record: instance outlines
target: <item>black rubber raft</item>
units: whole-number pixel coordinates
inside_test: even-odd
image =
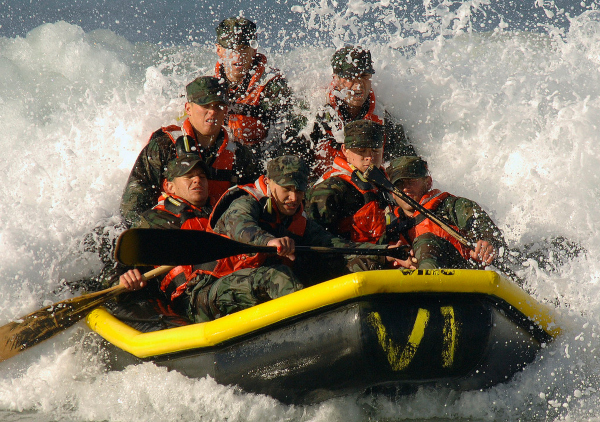
[[[267,394],[285,403],[313,403],[337,396],[368,391],[404,391],[427,384],[462,390],[483,389],[505,381],[533,360],[540,349],[560,333],[554,309],[537,301],[516,285],[492,271],[468,270],[387,270],[356,273],[335,279],[207,323],[192,323],[169,312],[160,303],[151,301],[124,303],[110,309],[98,308],[87,316],[87,325],[105,339],[114,359],[114,370],[135,363],[150,361],[191,377],[210,376],[223,385],[236,385],[248,392]]]

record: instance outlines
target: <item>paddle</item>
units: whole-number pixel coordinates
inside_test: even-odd
[[[143,229],[139,228],[124,231],[117,240],[115,255],[117,261],[128,266],[141,265],[157,265],[161,264],[174,265],[189,265],[205,263],[236,255],[262,252],[275,254],[277,251],[276,247],[268,246],[258,246],[239,242],[217,234],[197,230],[161,229]],[[310,252],[355,255],[367,255],[390,256],[403,260],[408,258],[408,248],[403,247],[386,249],[340,248],[332,247],[305,246],[296,246],[294,251],[302,253]]]
[[[419,203],[410,197],[392,183],[381,170],[372,164],[363,174],[364,178],[371,183],[394,194],[399,197],[438,225],[462,244],[467,247],[474,250],[476,245],[475,243],[468,240],[459,232],[442,219],[438,217]],[[494,262],[493,265],[503,272],[520,285],[524,285],[524,279],[516,275],[512,269],[500,262]]]
[[[61,301],[45,307],[0,327],[0,361],[3,361],[51,337],[74,324],[88,314],[92,309],[113,298],[127,291],[125,287],[118,285],[104,290]],[[173,266],[162,266],[142,275],[147,280],[169,271]]]

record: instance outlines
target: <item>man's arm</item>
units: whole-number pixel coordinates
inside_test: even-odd
[[[474,240],[486,240],[498,244],[505,243],[500,230],[489,216],[477,203],[466,198],[456,197],[449,201],[445,201],[441,208],[444,214],[448,215],[450,221],[454,224],[461,230],[466,233],[468,237]]]
[[[263,92],[263,98],[261,106],[266,116],[269,116],[270,123],[275,123],[284,120],[289,120],[294,103],[294,99],[293,92],[289,86],[286,79],[282,77],[277,77],[267,83]]]
[[[309,190],[306,201],[306,211],[308,218],[315,221],[320,225],[335,235],[339,235],[338,231],[341,220],[360,208],[356,206],[364,200],[358,191],[350,186],[340,178],[333,177],[319,183]]]
[[[132,225],[138,222],[142,213],[154,206],[160,194],[163,175],[163,170],[167,163],[174,158],[176,154],[174,145],[168,136],[161,131],[157,131],[152,136],[147,146],[143,148],[138,157],[130,174],[122,195],[120,210],[128,225]]]
[[[169,213],[159,210],[152,209],[142,213],[135,225],[135,228],[149,228],[172,229],[179,229],[181,226],[181,219]]]
[[[389,112],[385,111],[384,116],[384,127],[386,142],[384,148],[384,161],[389,161],[394,158],[401,156],[417,155],[406,134],[402,125],[398,123]]]
[[[235,141],[235,163],[233,167],[233,170],[238,179],[237,184],[242,185],[254,182],[260,175],[264,173],[260,159],[261,158],[259,154],[253,154],[250,148]]]
[[[471,257],[480,261],[490,264],[497,255],[501,247],[507,246],[500,230],[486,212],[475,202],[465,198],[457,197],[449,197],[440,208],[450,221],[466,234],[476,245],[471,252]]]
[[[249,195],[247,195],[234,200],[229,207],[219,219],[215,225],[214,231],[225,235],[234,240],[245,243],[261,246],[267,245],[270,240],[275,239],[275,237],[260,227],[258,223],[260,219],[262,208],[259,202]]]

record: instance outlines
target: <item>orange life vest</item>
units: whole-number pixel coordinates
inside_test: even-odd
[[[413,213],[414,225],[407,230],[408,238],[403,239],[411,243],[419,236],[427,233],[431,233],[450,242],[466,260],[471,259],[470,250],[432,220],[428,218],[417,210]],[[442,192],[435,188],[424,195],[419,202],[422,206],[433,213],[440,205],[444,200],[452,195],[447,192]],[[461,231],[457,226],[449,225],[458,231]],[[400,213],[399,208],[394,211]]]
[[[220,217],[227,209],[234,200],[245,195],[250,195],[256,200],[264,206],[268,206],[267,201],[269,201],[267,186],[265,182],[265,177],[261,176],[254,184],[233,187],[219,200],[212,213],[209,220],[209,230],[213,230],[216,223]],[[219,260],[214,270],[210,271],[202,270],[201,272],[220,278],[238,270],[248,268],[257,268],[264,264],[268,254],[264,253],[258,253],[256,254],[244,254],[230,257]],[[302,207],[294,214],[289,225],[285,228],[288,233],[294,236],[303,237],[307,223]],[[272,220],[261,219],[258,224],[268,231],[274,230],[281,226],[282,222],[278,210],[274,206],[272,212],[268,215],[274,216]],[[291,266],[291,262],[287,259],[283,259],[284,263]]]
[[[208,177],[209,199],[212,204],[216,203],[221,196],[238,180],[234,174],[233,167],[235,160],[235,154],[228,136],[227,131],[223,131],[224,137],[223,141],[219,149],[214,158],[210,157],[203,157],[210,169],[211,173]],[[199,151],[198,146],[194,131],[189,119],[185,119],[182,128],[174,125],[161,128],[169,137],[173,142],[176,147],[178,157],[183,152]],[[166,180],[163,180],[163,192],[165,189]],[[188,137],[181,138],[184,134]]]
[[[254,145],[259,143],[267,137],[268,131],[268,125],[266,116],[260,106],[263,91],[268,83],[274,80],[282,78],[278,71],[266,67],[267,60],[264,55],[257,53],[255,57],[255,63],[248,73],[249,80],[245,79],[241,88],[244,92],[229,106],[228,119],[227,125],[234,140],[247,145]],[[222,78],[226,77],[221,63],[217,62],[215,69],[215,77]]]
[[[336,114],[335,119],[331,121],[324,128],[327,134],[327,136],[319,140],[315,149],[316,166],[315,170],[317,174],[321,174],[331,167],[335,157],[345,158],[341,150],[341,143],[338,143],[334,137],[333,130],[339,131],[343,130],[344,124],[350,122],[345,120],[340,108],[339,103],[340,99],[334,94],[333,82],[329,89],[328,94],[329,104]],[[361,119],[373,121],[380,124],[384,124],[383,120],[374,113],[376,104],[375,93],[371,90],[367,99],[369,106],[367,113]]]
[[[179,218],[181,223],[181,229],[205,231],[208,226],[208,218],[204,217],[199,217],[195,212],[201,212],[201,210],[183,199],[174,195],[170,196],[161,195],[158,204],[152,209],[164,211]],[[169,298],[173,300],[180,296],[185,290],[193,271],[192,266],[178,266],[172,269],[162,280],[160,286],[161,290],[166,293]],[[183,272],[185,275],[185,279],[179,278],[180,283],[174,283],[174,278]]]
[[[340,222],[337,229],[339,234],[350,234],[350,239],[355,242],[364,242],[377,243],[381,236],[385,233],[386,225],[385,206],[380,202],[381,194],[379,190],[361,177],[358,170],[352,168],[345,159],[339,157],[335,157],[332,169],[323,175],[322,179],[325,180],[331,177],[338,177],[350,184],[363,195],[365,203],[355,214],[344,219]]]

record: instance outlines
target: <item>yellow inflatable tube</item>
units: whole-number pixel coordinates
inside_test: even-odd
[[[266,327],[278,322],[316,309],[362,296],[383,293],[473,293],[493,296],[503,300],[540,326],[549,336],[556,337],[561,331],[556,322],[554,309],[538,302],[516,285],[492,271],[474,270],[383,270],[351,274],[310,287],[294,293],[209,322],[145,333],[139,331],[118,320],[103,308],[97,308],[89,314],[86,320],[88,326],[114,345],[140,358],[144,358],[217,345],[223,342]]]

